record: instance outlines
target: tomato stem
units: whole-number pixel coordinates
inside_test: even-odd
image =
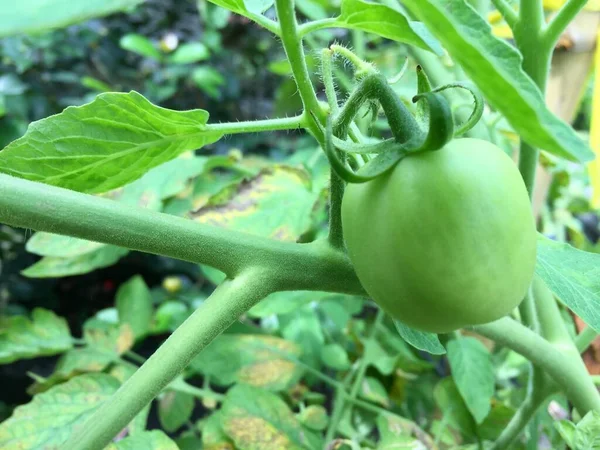
[[[213,293],[159,348],[119,389],[109,400],[105,402],[93,413],[82,427],[76,429],[62,447],[66,450],[101,450],[109,444],[113,437],[126,427],[128,423],[170,383],[174,380],[196,355],[240,316],[272,291],[272,284],[263,272],[251,270],[232,280],[226,280]]]
[[[283,242],[203,224],[190,220],[137,207],[128,206],[103,198],[0,174],[0,222],[8,225],[53,233],[57,233],[196,263],[207,264],[220,270],[232,278],[252,267],[261,267],[270,270],[279,288],[289,290],[320,290],[364,295],[364,291],[346,255],[334,249],[325,241],[321,240],[306,244]]]
[[[548,373],[552,378],[562,389],[580,413],[583,415],[592,410],[600,411],[600,396],[590,377],[584,364],[578,354],[560,351],[555,347],[536,333],[511,318],[506,317],[492,323],[473,327],[474,331],[495,341],[507,347],[529,359],[532,363]]]

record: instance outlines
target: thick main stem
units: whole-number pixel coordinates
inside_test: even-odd
[[[259,272],[249,271],[232,280],[227,280],[217,288],[214,292],[161,346],[121,387],[111,398],[103,403],[90,417],[81,428],[75,430],[62,448],[66,450],[101,450],[150,402],[187,366],[192,359],[216,337],[233,323],[237,318],[270,293],[269,279]]]
[[[281,290],[319,290],[349,293],[360,295],[364,292],[346,255],[331,248],[325,240],[306,244],[299,244],[277,241],[195,222],[191,220],[124,205],[110,200],[0,174],[0,222],[12,226],[66,235],[213,266],[233,278],[249,267],[276,268],[275,276]]]

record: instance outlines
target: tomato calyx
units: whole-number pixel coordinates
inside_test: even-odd
[[[340,111],[335,117],[329,116],[324,130],[325,142],[324,150],[332,167],[341,179],[348,183],[364,183],[380,176],[389,171],[405,157],[416,152],[440,150],[455,137],[465,134],[469,130],[480,120],[483,112],[483,99],[476,87],[466,82],[456,82],[433,89],[429,80],[422,68],[417,66],[418,91],[411,101],[417,104],[416,116],[412,114],[391,88],[387,79],[375,71],[362,75],[358,85]],[[377,117],[379,106],[384,110],[394,138],[374,143],[358,143],[347,140],[349,129],[359,110],[364,104],[368,104],[373,120]],[[474,106],[472,114],[464,124],[457,126],[454,121],[450,103],[440,92],[453,87],[468,90],[474,99]]]

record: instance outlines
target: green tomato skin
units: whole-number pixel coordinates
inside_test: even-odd
[[[418,153],[405,158],[391,171],[367,183],[348,185],[342,203],[342,221],[347,249],[360,281],[373,300],[393,317],[416,329],[429,332],[442,333],[473,325],[494,321],[510,313],[524,298],[533,276],[536,258],[536,229],[526,187],[513,161],[500,149],[487,141],[472,139],[455,139],[439,151]]]

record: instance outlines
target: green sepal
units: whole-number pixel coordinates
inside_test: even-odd
[[[412,101],[416,103],[423,99],[427,103],[429,112],[429,121],[428,130],[421,143],[416,148],[420,151],[433,151],[441,149],[445,145],[454,137],[454,123],[450,106],[447,100],[441,95],[434,92],[428,92],[416,95]]]

